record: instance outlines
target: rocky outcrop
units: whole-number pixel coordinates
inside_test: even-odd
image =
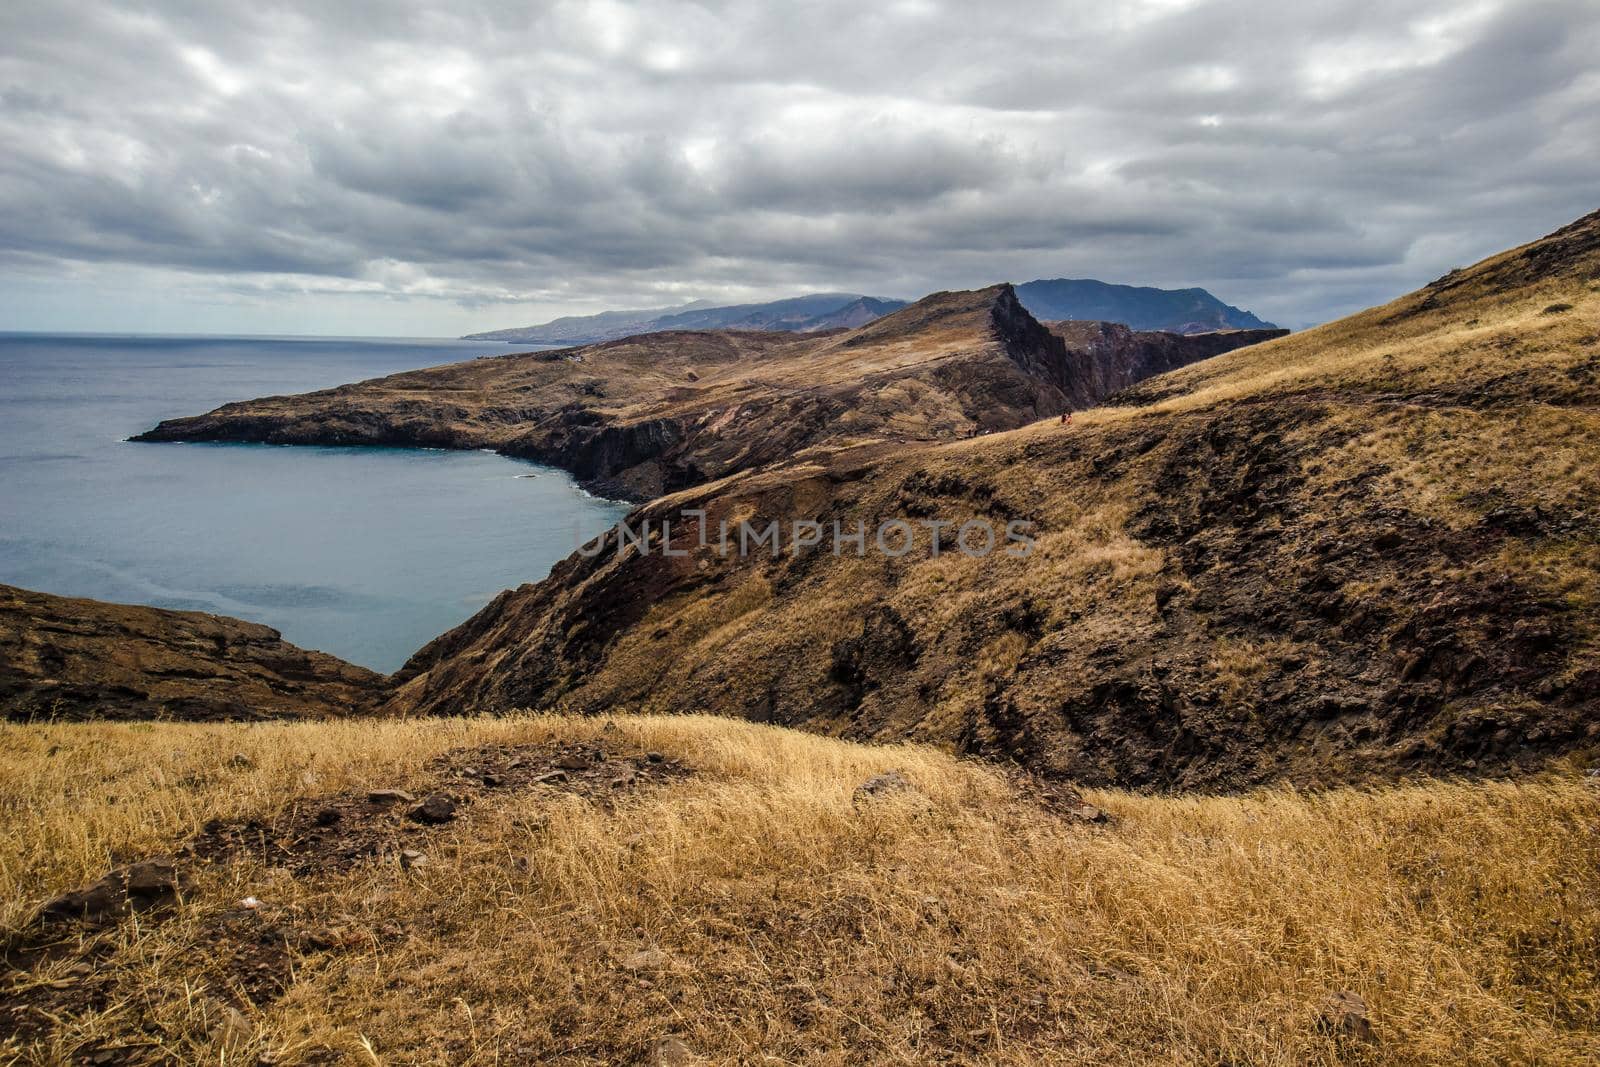
[[[312,393],[226,405],[206,415],[169,420],[137,439],[149,441],[249,441],[270,443],[484,448],[569,469],[588,487],[609,495],[642,500],[793,458],[809,449],[872,442],[951,440],[1018,426],[1071,408],[1088,406],[1145,374],[1274,336],[1271,332],[1218,334],[1196,339],[1107,328],[1116,341],[1073,346],[1028,314],[1009,285],[971,292],[939,293],[853,330],[816,335],[743,332],[664,332],[567,350],[487,358]]]
[[[639,509],[629,525],[662,534],[647,552],[611,534],[537,584],[506,592],[471,620],[427,646],[396,676],[389,711],[440,715],[514,707],[718,712],[858,738],[931,740],[1090,784],[1230,789],[1278,779],[1325,783],[1426,773],[1491,774],[1600,754],[1600,368],[1600,215],[1345,322],[1209,359],[1134,386],[1088,417],[958,441],[899,442],[893,449],[816,449],[801,462],[750,470]],[[1144,344],[1114,328],[1061,323],[1047,330],[1013,308],[1002,291],[982,306],[995,358],[964,361],[954,395],[978,382],[999,413],[1071,403],[1076,387],[1099,393],[1194,349]],[[722,522],[790,522],[874,528],[886,521],[1032,523],[1037,551],[1025,558],[967,558],[929,527],[904,557],[788,545],[779,554],[723,552],[704,533]],[[835,343],[847,351],[880,351],[897,328],[926,347],[973,330],[973,302],[943,293]]]
[[[283,641],[276,629],[227,617],[53,596],[0,585],[0,707],[10,721],[164,719],[198,721],[340,716],[369,710],[382,693],[384,677],[323,653],[304,650]]]
[[[1044,324],[1065,346],[1063,386],[1075,407],[1089,407],[1145,380],[1236,349],[1286,336],[1290,331],[1275,328],[1195,333],[1136,331],[1117,323],[1093,321],[1058,321]]]

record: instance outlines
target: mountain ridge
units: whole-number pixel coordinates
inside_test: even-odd
[[[720,306],[704,300],[681,306],[643,311],[611,311],[589,316],[568,316],[537,325],[465,335],[464,340],[501,340],[516,343],[560,344],[591,344],[635,335],[679,330],[754,329],[794,332],[811,332],[860,323],[843,321],[864,312],[874,318],[904,306],[908,302],[849,293],[814,293],[773,301]]]
[[[772,302],[721,306],[702,301],[680,307],[637,311],[612,311],[590,316],[568,316],[533,326],[471,334],[462,339],[547,344],[587,344],[639,334],[687,329],[755,329],[810,332],[859,326],[908,305],[908,301],[840,293],[816,293]],[[1202,288],[1171,290],[1106,283],[1088,279],[1035,280],[1013,286],[1020,301],[1036,319],[1117,322],[1136,330],[1192,334],[1237,329],[1277,329],[1274,325],[1221,301]]]
[[[0,703],[10,721],[58,720],[63,721],[113,720],[240,721],[335,717],[367,711],[383,697],[384,676],[324,653],[302,649],[284,641],[271,627],[226,616],[57,596],[0,584]]]
[[[1245,311],[1223,302],[1204,289],[1198,287],[1175,290],[1107,283],[1092,279],[1041,279],[1017,285],[1019,300],[1040,319],[1105,321],[1122,323],[1134,329],[1189,333],[1228,329],[1269,329],[1277,327]]]

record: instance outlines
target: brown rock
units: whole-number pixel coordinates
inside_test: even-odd
[[[592,765],[592,761],[586,756],[580,753],[568,753],[558,758],[555,762],[555,766],[567,770],[586,770]]]
[[[669,1036],[662,1039],[657,1043],[653,1052],[653,1063],[658,1067],[683,1067],[699,1062],[698,1058],[680,1038]]]
[[[1350,990],[1344,990],[1334,994],[1325,1002],[1319,1020],[1319,1029],[1336,1037],[1371,1042],[1376,1040],[1368,1012],[1368,1005],[1362,996]]]
[[[369,801],[375,805],[387,807],[402,803],[414,803],[416,798],[407,792],[397,789],[382,789],[371,791],[368,795]]]
[[[41,918],[57,920],[78,919],[94,920],[122,913],[129,910],[139,911],[175,901],[181,886],[178,869],[171,860],[157,859],[134,864],[114,870],[90,885],[52,900],[42,908]]]
[[[432,825],[440,825],[452,821],[456,816],[456,803],[444,794],[432,794],[410,810],[407,815],[414,821]]]
[[[427,856],[419,851],[407,849],[400,852],[399,857],[400,866],[404,869],[411,869],[427,865],[429,861]]]
[[[1108,814],[1102,809],[1090,804],[1084,803],[1072,808],[1067,811],[1068,817],[1079,821],[1093,823],[1104,823],[1108,821]]]
[[[254,1025],[243,1013],[230,1006],[222,1009],[221,1018],[210,1030],[209,1037],[212,1042],[225,1048],[236,1049],[248,1043],[254,1031]]]
[[[233,721],[341,716],[370,707],[384,692],[384,677],[321,652],[303,650],[282,640],[280,633],[266,626],[223,616],[54,596],[0,584],[0,719],[122,720]],[[234,770],[252,766],[249,758],[237,754],[226,762]]]
[[[868,778],[855,789],[854,796],[858,799],[883,795],[912,788],[912,783],[898,771],[888,771]]]

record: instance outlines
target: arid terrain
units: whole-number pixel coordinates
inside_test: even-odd
[[[713,717],[517,717],[373,722],[0,726],[0,929],[9,941],[0,984],[0,1061],[33,1064],[952,1063],[1591,1064],[1600,1031],[1599,789],[1575,774],[1304,794],[1281,788],[1233,798],[1072,791],[918,746],[865,746]],[[40,905],[138,860],[108,888]]]
[[[652,502],[631,521],[669,520],[682,558],[617,546],[560,564],[548,580],[504,594],[477,617],[424,649],[399,673],[390,711],[449,715],[514,707],[721,713],[866,739],[926,739],[1097,784],[1230,788],[1283,777],[1309,784],[1431,772],[1505,771],[1600,746],[1600,216],[1353,318],[1151,378],[1065,426],[1052,420],[974,440],[877,450],[831,447]],[[693,510],[707,523],[804,519],[871,529],[892,518],[1032,520],[1039,549],[1025,560],[997,552],[978,560],[928,542],[902,558],[813,550],[744,556],[702,546]]]
[[[6,591],[7,717],[0,727],[0,1061],[34,1064],[768,1063],[1587,1064],[1600,1041],[1600,213],[1368,312],[1290,337],[1148,335],[1102,323],[1037,323],[1006,286],[930,297],[858,329],[824,334],[673,334],[451,365],[298,397],[270,397],[163,424],[151,439],[444,445],[532,455],[647,499],[624,525],[656,533],[625,544],[619,526],[535,584],[508,591],[386,680],[284,644],[265,626]],[[873,528],[894,518],[920,531],[904,556],[795,545],[740,555],[700,538],[723,521]],[[963,554],[956,530],[967,521],[1031,523],[1032,553]],[[314,722],[40,722],[49,719],[282,716]]]

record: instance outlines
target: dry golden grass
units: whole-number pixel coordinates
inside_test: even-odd
[[[183,1063],[302,1062],[323,1049],[350,1063],[632,1062],[672,1034],[704,1062],[913,1063],[1587,1063],[1600,1047],[1600,794],[1575,774],[1506,783],[1429,782],[1380,790],[1159,798],[1098,791],[1088,797],[1117,815],[1106,827],[1063,822],[1020,795],[997,770],[917,746],[865,747],[763,726],[699,717],[619,718],[609,734],[596,719],[529,718],[244,726],[122,725],[0,728],[0,923],[15,932],[47,896],[95,877],[114,860],[166,850],[210,816],[269,815],[302,796],[417,782],[429,757],[466,745],[602,738],[611,751],[659,749],[695,768],[695,776],[621,798],[613,810],[555,790],[489,795],[428,846],[434,863],[410,872],[377,860],[331,876],[299,879],[249,863],[205,869],[175,917],[123,924],[108,968],[126,996],[104,1012],[65,1020],[39,1045],[0,1045],[0,1061],[60,1063],[85,1042],[144,1031]],[[229,1047],[208,1040],[227,991],[207,986],[205,918],[249,893],[264,901],[263,921],[340,926],[346,947],[300,958],[286,996],[248,1009],[254,1031]],[[1369,1000],[1377,1045],[1338,1041],[1317,1029],[1321,1001],[1346,988]],[[916,787],[862,802],[852,792],[868,775],[898,768]],[[644,948],[665,954],[630,972],[620,962]]]

